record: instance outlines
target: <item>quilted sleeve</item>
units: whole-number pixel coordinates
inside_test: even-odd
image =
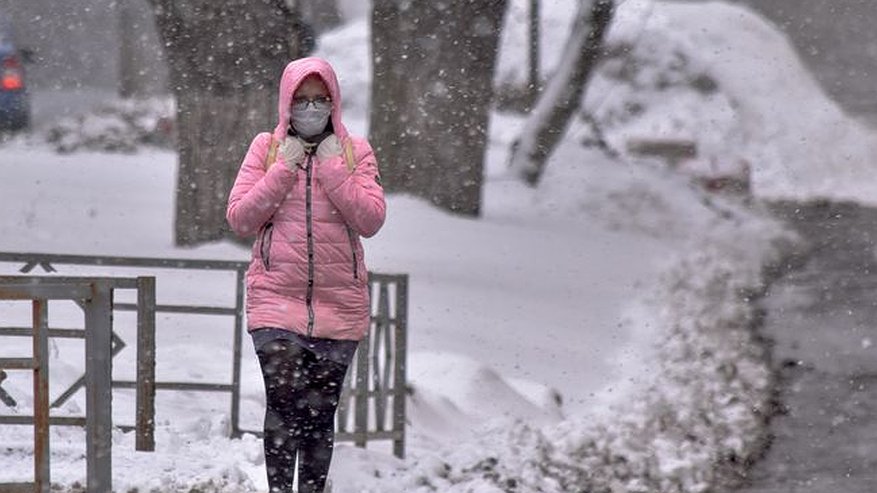
[[[292,191],[297,175],[281,162],[274,163],[266,173],[265,162],[272,140],[271,133],[260,133],[253,141],[242,163],[229,195],[226,216],[229,225],[237,235],[244,237],[255,235],[261,227],[275,212],[288,193]]]

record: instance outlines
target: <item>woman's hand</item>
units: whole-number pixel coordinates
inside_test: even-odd
[[[291,171],[295,171],[295,167],[300,165],[304,161],[305,153],[304,147],[298,137],[287,136],[279,146],[279,151],[284,163]]]
[[[322,141],[317,148],[316,153],[317,158],[322,161],[341,154],[342,150],[341,143],[335,134],[331,134],[322,140]]]

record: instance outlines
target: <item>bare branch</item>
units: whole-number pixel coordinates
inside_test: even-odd
[[[596,0],[588,7],[582,2],[558,67],[525,124],[521,137],[512,144],[510,167],[529,184],[534,186],[538,183],[547,160],[566,131],[570,119],[578,107],[586,85],[603,49],[603,41],[614,11],[613,0]]]

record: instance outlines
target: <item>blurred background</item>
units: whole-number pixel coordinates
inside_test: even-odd
[[[877,210],[851,207],[847,201],[877,206],[873,164],[877,153],[874,0],[616,0],[615,33],[601,46],[590,46],[609,20],[596,14],[607,0],[235,0],[0,0],[0,84],[23,87],[10,53],[25,59],[33,130],[0,141],[0,208],[7,212],[0,228],[5,250],[165,257],[247,259],[248,249],[226,233],[225,200],[252,135],[276,125],[276,79],[286,62],[303,54],[304,31],[343,76],[345,125],[355,134],[370,135],[392,211],[383,232],[369,243],[369,268],[411,274],[410,353],[414,402],[412,456],[433,454],[433,439],[462,453],[452,465],[474,483],[487,476],[466,457],[491,454],[478,440],[462,443],[446,430],[465,430],[494,414],[543,413],[550,419],[581,418],[562,434],[609,445],[604,449],[569,445],[550,466],[569,486],[558,491],[622,491],[614,481],[671,481],[675,488],[641,486],[623,491],[721,491],[710,486],[761,457],[767,442],[764,410],[775,411],[777,378],[769,379],[761,323],[796,332],[796,326],[761,314],[776,267],[797,268],[811,252],[829,252],[843,269],[788,276],[791,291],[810,281],[812,294],[777,292],[768,311],[811,322],[800,338],[820,329],[850,345],[828,353],[819,343],[813,354],[777,354],[774,376],[819,359],[857,363],[852,374],[810,388],[851,390],[858,375],[873,375],[873,285],[862,273],[877,272],[874,236]],[[180,491],[201,490],[188,481],[225,473],[211,454],[222,448],[228,464],[252,468],[240,480],[263,476],[257,450],[205,442],[204,422],[186,406],[203,407],[194,397],[167,411],[176,427],[167,433],[211,450],[181,448]],[[823,411],[824,396],[807,394],[827,425],[804,418],[802,437],[823,450],[826,442],[810,438],[817,428],[851,443],[862,434],[847,409]],[[361,457],[346,460],[349,485],[388,478],[371,492],[410,493],[413,488]],[[540,462],[549,454],[512,434],[496,442],[499,456],[536,453],[539,472],[512,467],[511,480],[554,481]],[[213,374],[214,354],[205,350],[199,376],[191,372],[189,358],[164,363],[168,371],[199,378]],[[568,464],[613,461],[595,486],[589,465],[577,479],[564,478]],[[138,459],[130,488],[142,491],[160,463]],[[823,235],[811,251],[779,221],[815,224],[802,237]],[[448,470],[423,462],[431,471],[410,470],[410,479],[442,485]],[[21,456],[0,453],[0,471],[30,477]],[[178,332],[166,345],[184,355],[195,336]],[[782,451],[776,455],[803,467],[820,463],[818,451],[803,461]],[[188,16],[156,15],[154,3],[186,10]],[[607,402],[642,403],[634,412],[615,413]],[[252,371],[251,404],[262,394],[257,373]],[[586,413],[604,414],[608,428],[595,427]],[[17,48],[9,49],[1,38],[14,29]],[[860,214],[863,219],[838,229],[837,220]],[[846,304],[852,292],[863,293],[861,307]],[[545,148],[554,148],[539,164],[530,160]],[[574,57],[577,70],[554,70]],[[539,484],[515,491],[556,491]],[[538,445],[563,442],[536,435]],[[857,448],[871,462],[871,445]],[[169,285],[188,292],[190,281]],[[254,423],[262,408],[250,407]],[[849,422],[848,436],[835,432]],[[768,461],[769,471],[787,471]]]
[[[38,95],[33,99],[35,123],[40,124],[51,113],[72,111],[65,106],[89,104],[109,90],[131,95],[167,94],[168,71],[156,31],[153,15],[146,0],[79,0],[75,2],[60,2],[53,0],[0,0],[0,12],[11,18],[20,44],[34,51],[34,62],[28,67],[32,91]],[[877,32],[872,25],[873,4],[866,0],[736,0],[760,12],[776,24],[787,34],[826,92],[850,113],[872,121],[877,120],[877,60]],[[347,0],[325,1],[305,0],[298,2],[303,18],[318,32],[338,25],[340,21],[368,15],[369,3]],[[79,92],[78,98],[56,98],[57,92]],[[543,9],[551,9],[551,2],[545,2]],[[691,2],[704,2],[709,0],[685,0]],[[134,36],[120,36],[124,32]]]
[[[46,123],[46,119],[59,114],[74,114],[105,99],[109,90],[121,96],[147,96],[168,94],[168,69],[156,29],[153,11],[147,0],[85,0],[73,2],[59,2],[52,0],[0,0],[0,17],[6,17],[11,25],[18,46],[33,51],[33,59],[27,66],[29,87],[32,94],[33,122],[37,127]],[[342,20],[367,15],[369,3],[345,0],[327,2],[305,0],[298,2],[299,11],[316,34],[340,24]]]

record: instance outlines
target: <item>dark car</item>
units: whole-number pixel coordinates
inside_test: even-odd
[[[12,24],[7,17],[0,13],[0,129],[7,130],[18,130],[27,128],[30,123],[30,107],[26,84],[24,64],[24,53],[15,45]]]

